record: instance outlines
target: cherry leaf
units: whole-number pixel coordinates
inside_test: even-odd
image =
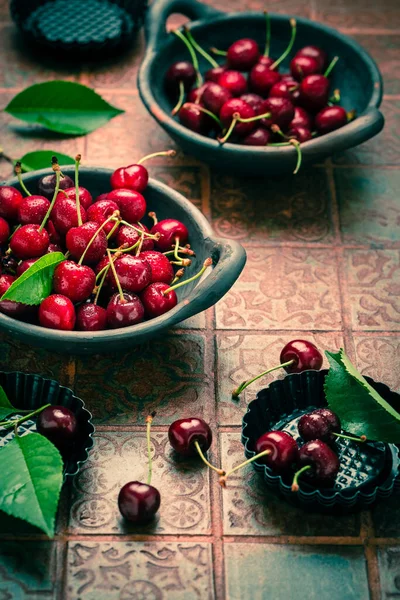
[[[26,172],[47,168],[51,165],[52,157],[57,155],[58,163],[63,166],[64,165],[74,164],[75,162],[74,158],[56,151],[50,150],[38,150],[40,151],[29,152],[19,159],[23,171]]]
[[[15,409],[10,402],[2,386],[0,386],[0,420],[2,420],[9,415],[13,413],[18,411],[18,409]]]

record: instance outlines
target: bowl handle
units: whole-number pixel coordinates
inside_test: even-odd
[[[244,249],[238,242],[222,238],[207,238],[205,241],[206,250],[211,254],[213,261],[216,265],[206,278],[197,285],[188,297],[182,303],[182,307],[179,313],[179,321],[184,320],[211,307],[226,294],[235,282],[243,269],[246,262],[246,253]]]
[[[168,35],[165,28],[166,22],[169,16],[174,13],[181,13],[193,20],[202,19],[210,19],[223,14],[222,12],[207,5],[201,3],[196,0],[155,0],[151,5],[148,10],[145,23],[145,34],[149,50],[151,48],[156,51],[162,44]]]

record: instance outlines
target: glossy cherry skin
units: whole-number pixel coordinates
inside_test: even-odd
[[[85,265],[79,265],[73,261],[67,260],[59,264],[55,270],[53,280],[53,286],[55,293],[64,295],[74,303],[82,302],[87,299],[92,293],[96,283],[96,277],[94,271],[89,267]]]
[[[47,328],[67,331],[71,331],[74,329],[76,318],[75,309],[73,304],[70,299],[65,296],[58,294],[52,294],[43,300],[39,308],[39,321],[42,326]]]
[[[242,144],[250,146],[266,146],[271,140],[271,132],[265,128],[261,127],[254,130],[241,140]]]
[[[266,99],[262,104],[258,112],[258,114],[270,113],[272,115],[268,118],[262,118],[261,123],[264,127],[269,127],[273,124],[277,124],[282,130],[288,129],[287,128],[294,116],[294,107],[290,100],[280,97],[272,97]]]
[[[250,72],[248,80],[251,91],[256,93],[263,97],[266,97],[273,85],[280,81],[281,75],[276,71],[271,69],[266,64],[259,63],[254,66]]]
[[[117,247],[119,247],[125,244],[128,244],[127,248],[134,246],[139,240],[141,236],[137,230],[124,225],[119,227],[115,238]],[[145,237],[141,247],[142,251],[147,250],[152,250],[154,247],[154,240]],[[147,227],[141,224],[135,224],[135,227],[140,230],[141,229],[147,233],[150,233]],[[136,252],[136,249],[132,251],[132,252]]]
[[[50,243],[47,250],[47,253],[57,252],[61,252],[63,253],[65,252],[60,245],[52,243]]]
[[[160,221],[152,227],[151,232],[153,234],[160,233],[160,238],[155,243],[158,249],[164,252],[172,249],[177,238],[179,239],[179,243],[182,247],[188,242],[189,233],[185,225],[181,222],[175,219],[169,218],[171,219],[165,219]]]
[[[320,414],[314,412],[303,415],[298,422],[298,430],[300,435],[304,441],[310,441],[318,439],[327,442],[332,440],[331,429],[328,420],[321,414]]]
[[[56,183],[56,176],[54,173],[42,177],[38,183],[38,190],[39,194],[44,196],[48,199],[51,200],[54,194]],[[68,188],[74,187],[74,181],[70,177],[66,176],[60,178],[59,189],[65,190]]]
[[[247,83],[246,79],[243,74],[237,71],[229,69],[220,74],[217,83],[221,86],[227,89],[234,97],[240,96],[247,91]]]
[[[49,236],[46,230],[39,231],[39,225],[23,225],[17,230],[15,232],[10,241],[10,247],[14,255],[18,258],[23,260],[25,259],[39,257],[45,254],[47,250],[50,241]]]
[[[115,170],[111,177],[111,187],[114,189],[124,188],[125,189],[130,189],[141,193],[146,189],[149,177],[148,170],[142,164],[133,164],[126,167],[122,167]]]
[[[38,433],[44,436],[56,446],[61,452],[69,449],[76,439],[78,435],[78,422],[74,413],[66,407],[62,406],[49,406],[42,411],[37,417],[36,426]]]
[[[225,103],[222,107],[219,116],[224,128],[228,128],[233,120],[233,116],[236,112],[243,118],[245,119],[254,117],[256,114],[249,104],[239,98],[233,98]],[[257,121],[252,122],[237,122],[234,129],[234,134],[240,136],[244,136],[248,134],[257,126]]]
[[[183,82],[185,90],[188,91],[192,86],[196,80],[196,71],[192,63],[188,61],[179,61],[172,64],[169,68],[165,76],[165,82],[167,89],[171,92],[175,92],[179,91],[179,86],[180,82]]]
[[[332,485],[340,468],[340,463],[338,458],[334,451],[324,442],[320,440],[312,440],[304,444],[300,449],[298,455],[298,466],[300,468],[306,465],[311,465],[312,468],[304,472],[301,477],[313,483],[324,485]]]
[[[239,97],[239,98],[251,106],[252,109],[257,113],[257,112],[261,105],[263,101],[263,98],[257,94],[250,92],[246,93]]]
[[[0,186],[0,216],[5,219],[9,221],[16,221],[18,216],[18,210],[19,206],[23,199],[22,194],[15,188],[11,186]]]
[[[144,258],[150,265],[151,269],[151,283],[158,282],[156,281],[165,283],[169,285],[172,281],[174,277],[174,271],[172,266],[170,262],[167,257],[163,254],[157,251],[153,250],[145,251],[140,252],[140,257]]]
[[[289,85],[284,81],[280,80],[282,81],[280,81],[273,85],[269,92],[269,97],[280,97],[285,98],[289,100],[291,100],[291,93],[289,89]]]
[[[10,228],[8,222],[2,217],[0,217],[0,246],[6,244],[10,235]]]
[[[117,211],[119,212],[119,206],[112,200],[109,199],[97,201],[90,206],[87,212],[87,220],[92,221],[98,223],[98,225],[102,225],[110,216]],[[103,230],[107,236],[115,226],[115,221],[110,220],[104,227]],[[113,236],[116,235],[116,230]]]
[[[130,326],[143,321],[144,315],[144,307],[139,297],[131,293],[125,293],[123,294],[125,302],[122,303],[119,293],[115,293],[111,298],[107,306],[106,313],[107,311],[107,323],[110,328],[117,328]]]
[[[114,265],[120,283],[123,290],[136,293],[141,292],[145,287],[151,283],[151,266],[144,258],[133,256],[126,254],[115,260]],[[112,273],[110,281],[113,288],[116,289],[116,282]]]
[[[346,111],[343,107],[339,106],[329,106],[324,108],[316,115],[315,120],[315,127],[319,134],[323,135],[340,128],[347,124],[348,120]]]
[[[86,210],[90,207],[93,202],[93,198],[90,192],[85,188],[79,185],[78,189],[79,193],[79,201],[81,206]],[[68,188],[66,188],[62,194],[65,198],[65,193],[68,198],[72,200],[76,203],[76,190],[75,186]]]
[[[298,126],[307,128],[311,131],[313,128],[313,119],[310,113],[309,113],[303,108],[299,106],[295,106],[294,111],[294,116],[292,120],[289,125],[289,128],[296,127]]]
[[[46,228],[48,232],[51,243],[55,244],[60,245],[63,243],[63,237],[56,229],[51,219],[49,219],[46,224]]]
[[[96,331],[105,330],[107,327],[107,311],[101,306],[91,303],[86,303],[80,305],[76,310],[76,329],[80,331]]]
[[[32,195],[23,199],[18,208],[18,222],[22,224],[41,224],[50,206],[49,200],[43,196]]]
[[[229,68],[238,70],[239,71],[248,71],[258,62],[260,55],[258,44],[253,39],[247,38],[242,38],[233,43],[228,49],[227,56],[227,61]]]
[[[27,259],[19,263],[17,267],[16,272],[17,277],[18,277],[24,273],[29,268],[38,260],[38,258],[34,258],[32,259]]]
[[[72,228],[67,232],[66,239],[66,246],[72,258],[79,260],[91,240],[93,236],[95,236],[93,241],[85,254],[84,261],[83,259],[84,264],[93,264],[98,262],[103,257],[106,252],[107,246],[107,237],[103,230],[98,231],[99,225],[94,222],[87,222],[80,226]]]
[[[194,103],[186,102],[181,108],[178,114],[181,124],[193,131],[199,134],[206,135],[210,132],[214,125],[212,119],[208,115],[201,111],[201,106]]]
[[[270,68],[275,62],[277,60],[271,57],[262,55],[263,56],[260,56],[257,64],[263,65],[268,67]]]
[[[128,521],[137,524],[144,524],[150,521],[155,515],[159,509],[161,500],[159,491],[153,486],[137,481],[132,481],[124,485],[119,492],[118,500],[118,504],[121,515]]]
[[[206,83],[189,91],[188,95],[187,96],[187,102],[190,103],[200,103],[202,99],[203,94],[210,82],[206,82]]]
[[[337,433],[341,433],[341,422],[337,414],[328,408],[321,408],[313,411],[313,414],[318,414],[323,416],[328,422],[330,426],[331,431]]]
[[[119,209],[122,218],[130,223],[136,223],[142,219],[146,213],[147,207],[145,199],[141,193],[130,189],[115,189],[107,194],[107,199],[116,203]]]
[[[282,350],[280,356],[281,363],[287,362],[294,359],[293,363],[285,368],[287,373],[299,373],[306,370],[318,370],[322,367],[323,357],[315,345],[307,340],[293,340],[286,344]]]
[[[14,256],[10,255],[6,255],[2,257],[0,257],[0,274],[2,269],[5,273],[8,273],[13,275],[17,272],[16,271],[18,265],[18,261]]]
[[[303,80],[306,76],[319,73],[321,72],[320,64],[319,61],[312,57],[301,55],[297,55],[290,61],[290,70],[293,77],[298,81]]]
[[[1,312],[9,316],[17,318],[22,316],[28,311],[30,307],[21,303],[8,300],[0,301],[0,312]],[[13,275],[7,274],[0,274],[0,299],[3,295],[17,278]]]
[[[294,126],[289,129],[286,135],[292,139],[296,139],[301,143],[303,143],[312,139],[312,134],[310,130],[308,128],[300,126]]]
[[[324,50],[316,46],[310,45],[302,48],[296,53],[296,56],[304,56],[311,57],[317,60],[319,64],[320,72],[322,72],[327,63],[327,55]]]
[[[216,83],[210,82],[205,88],[202,94],[202,102],[206,108],[215,114],[218,115],[223,104],[232,98],[232,95],[230,91]]]
[[[66,197],[62,194],[59,194],[51,212],[51,220],[56,231],[63,237],[72,227],[78,227],[78,213],[75,200]],[[80,208],[80,213],[83,224],[87,221],[86,212],[82,205]]]
[[[195,444],[196,440],[204,453],[210,448],[212,441],[212,433],[210,427],[203,419],[197,418],[183,418],[173,422],[170,426],[168,432],[169,442],[174,450],[181,455],[188,457],[198,456],[198,453]]]
[[[205,81],[211,81],[217,83],[221,74],[225,72],[228,68],[227,65],[221,65],[223,66],[214,67],[206,71],[204,75]]]
[[[164,295],[164,292],[170,287],[169,284],[161,282],[155,282],[146,287],[141,294],[141,298],[146,314],[149,318],[155,318],[169,311],[177,305],[177,297],[175,291],[173,290]]]
[[[283,472],[291,468],[292,465],[297,462],[298,452],[298,445],[292,436],[286,432],[278,430],[265,433],[261,437],[256,440],[255,449],[256,454],[269,450],[270,454],[264,456],[257,460],[264,465],[265,464],[276,472]]]
[[[299,90],[299,103],[305,108],[312,111],[317,111],[322,109],[327,103],[329,99],[329,89],[330,83],[328,79],[322,75],[316,74],[314,75],[309,75],[302,80]]]

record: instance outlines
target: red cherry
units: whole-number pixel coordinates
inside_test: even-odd
[[[74,328],[76,318],[74,306],[70,299],[60,294],[52,294],[43,300],[39,308],[39,321],[42,326],[48,328],[66,331],[72,331]]]
[[[301,476],[312,483],[316,483],[322,485],[332,485],[340,468],[340,464],[339,459],[333,450],[327,444],[320,440],[314,440],[305,443],[299,450],[298,459],[299,468],[309,465],[311,468],[303,472]]]
[[[316,46],[310,45],[302,48],[296,53],[296,56],[304,56],[311,57],[317,60],[319,64],[320,72],[322,72],[327,63],[327,54],[320,48]]]
[[[256,113],[249,104],[238,98],[234,98],[227,101],[222,107],[219,116],[224,128],[228,129],[233,119],[233,114],[238,113],[240,117],[245,119],[254,117]],[[251,132],[257,125],[256,121],[252,122],[237,122],[234,129],[234,134],[240,136],[244,136]]]
[[[151,267],[144,257],[137,257],[126,254],[115,260],[114,265],[120,284],[123,290],[130,292],[138,293],[151,283],[151,279],[152,275],[151,271]],[[110,282],[113,288],[117,288],[113,273],[110,269]]]
[[[240,71],[248,71],[258,62],[260,55],[258,44],[253,39],[247,38],[236,40],[228,49],[227,54],[227,61],[230,68]]]
[[[78,430],[78,422],[74,413],[66,407],[62,406],[49,406],[40,413],[37,418],[36,425],[38,433],[44,436],[48,439],[62,452],[68,450],[77,438]]]
[[[290,128],[299,126],[304,127],[312,131],[313,125],[313,119],[311,115],[303,108],[296,105],[294,111],[294,116],[289,126]]]
[[[172,64],[169,68],[165,76],[165,83],[168,91],[173,93],[178,91],[180,82],[183,82],[185,90],[188,91],[192,86],[196,80],[196,71],[192,63],[188,61],[179,61]]]
[[[23,261],[19,263],[17,267],[16,272],[17,278],[21,275],[29,268],[39,259],[37,258],[31,258],[33,259],[28,259]]]
[[[143,192],[147,187],[149,176],[147,169],[142,164],[134,164],[127,167],[122,167],[114,171],[111,177],[111,185],[113,189],[120,189],[118,188],[130,189],[139,192]]]
[[[92,264],[98,262],[105,254],[107,247],[107,239],[103,230],[98,231],[99,225],[94,222],[87,222],[80,226],[71,228],[66,235],[66,246],[72,258],[79,260],[91,240],[95,236],[93,241],[85,254],[83,262],[86,264]]]
[[[79,200],[80,204],[86,211],[91,205],[93,201],[92,195],[90,193],[86,188],[80,186],[78,187],[79,193]],[[68,198],[76,203],[76,190],[75,186],[73,187],[67,188],[59,195],[65,197],[65,193]]]
[[[49,200],[43,196],[38,196],[32,195],[23,199],[18,208],[18,221],[22,224],[41,224],[50,206]]]
[[[225,88],[234,96],[239,96],[243,94],[247,91],[247,83],[245,78],[242,73],[232,70],[227,70],[220,74],[217,82],[219,85]]]
[[[197,456],[198,452],[196,448],[195,442],[197,442],[204,453],[210,448],[212,441],[212,433],[210,427],[203,419],[197,418],[184,418],[174,421],[170,426],[168,432],[169,442],[174,450],[181,455],[188,457],[192,457]]]
[[[289,129],[287,134],[291,139],[295,139],[299,141],[301,143],[303,143],[312,139],[312,135],[311,131],[307,128],[302,126],[294,126]]]
[[[141,294],[141,298],[146,314],[149,318],[155,318],[169,311],[177,305],[177,297],[175,291],[173,290],[164,295],[164,292],[170,287],[169,284],[161,282],[156,282],[150,284]]]
[[[210,69],[206,71],[204,75],[205,81],[211,81],[215,83],[218,83],[219,78],[222,73],[223,73],[228,69],[227,65],[223,66],[224,65],[216,67]]]
[[[87,215],[87,220],[98,223],[98,225],[102,225],[115,211],[119,211],[118,205],[113,201],[109,199],[97,201],[88,208]],[[103,230],[107,236],[115,226],[115,221],[110,221],[104,226]],[[116,234],[116,231],[113,233]]]
[[[258,64],[260,64],[268,67],[269,69],[276,61],[276,59],[270,58],[272,57],[262,55],[262,56],[259,57]]]
[[[324,107],[316,116],[315,119],[315,128],[321,135],[326,134],[339,128],[347,124],[348,120],[346,111],[343,107],[339,106]]]
[[[285,98],[289,100],[291,100],[291,92],[289,91],[289,87],[287,83],[281,80],[272,86],[269,93],[269,97],[280,97]]]
[[[204,92],[208,85],[208,82],[207,82],[199,87],[194,88],[188,93],[187,98],[187,102],[192,103],[200,103]]]
[[[51,212],[51,220],[54,227],[59,234],[64,235],[73,227],[78,226],[78,214],[75,200],[67,198],[62,194],[59,194]],[[86,210],[81,206],[80,211],[82,222],[85,223],[87,219]]]
[[[259,458],[258,462],[265,464],[276,472],[281,472],[289,470],[293,464],[297,462],[298,454],[298,445],[292,436],[288,433],[284,431],[276,430],[264,434],[256,440],[255,449],[256,454],[267,451],[271,452]]]
[[[266,146],[270,142],[271,138],[271,134],[269,130],[262,127],[260,127],[250,132],[247,136],[242,139],[241,143],[245,145],[254,146]]]
[[[153,486],[137,481],[132,481],[124,485],[119,492],[118,500],[118,504],[121,514],[127,521],[138,524],[144,524],[151,520],[157,512],[160,506],[161,499],[159,491]]]
[[[287,128],[294,116],[294,107],[290,100],[280,97],[272,97],[266,99],[262,104],[259,110],[259,114],[271,113],[271,118],[262,118],[261,123],[264,127],[269,127],[273,124],[277,124],[283,131]]]
[[[125,189],[115,189],[108,193],[107,196],[108,200],[114,201],[117,205],[120,211],[122,218],[130,223],[136,223],[142,219],[146,213],[147,206],[145,199],[142,194],[131,189]]]
[[[44,196],[48,199],[51,200],[54,194],[55,189],[56,185],[56,176],[54,173],[42,177],[38,183],[38,188],[39,194]],[[59,185],[59,189],[63,190],[74,187],[74,182],[69,176],[65,176],[60,179]]]
[[[17,220],[18,214],[18,210],[19,206],[23,199],[22,195],[16,188],[9,186],[0,186],[0,216],[10,221],[14,221]]]
[[[84,301],[91,295],[96,283],[96,277],[94,271],[88,266],[76,264],[75,262],[68,260],[59,264],[56,268],[54,273],[53,282],[54,291],[65,296],[75,303]]]
[[[268,66],[261,63],[259,63],[254,66],[250,72],[248,80],[250,89],[254,92],[264,97],[268,95],[269,91],[273,85],[280,81],[281,76],[276,70],[271,70]]]
[[[6,244],[10,235],[10,228],[8,222],[2,217],[0,217],[0,246]]]
[[[230,91],[216,83],[210,82],[206,87],[202,95],[202,101],[205,107],[212,112],[217,115],[218,115],[223,104],[232,98],[232,95]]]
[[[320,110],[327,104],[329,97],[329,88],[330,84],[329,79],[322,75],[316,74],[314,75],[309,75],[302,80],[299,90],[299,101],[303,107],[309,110],[314,111]]]
[[[140,257],[144,258],[150,265],[151,269],[151,283],[157,282],[163,282],[170,285],[174,277],[174,271],[172,266],[170,262],[167,257],[163,254],[157,251],[153,250],[146,250],[141,252]]]
[[[76,311],[76,329],[80,331],[98,331],[106,329],[107,325],[107,311],[102,307],[92,303],[86,303],[79,306]]]
[[[289,373],[299,373],[306,370],[318,370],[322,367],[323,357],[317,348],[313,343],[306,340],[297,340],[299,339],[291,341],[285,345],[280,354],[280,362],[283,363],[293,360],[295,361],[284,369]]]
[[[50,218],[47,222],[46,226],[49,236],[50,239],[53,244],[61,245],[63,241],[63,239],[59,232],[55,229],[53,222],[52,222]]]
[[[65,252],[61,247],[60,245],[52,243],[50,243],[47,250],[47,253],[57,252],[61,252],[63,253]]]
[[[125,226],[123,225],[119,227],[116,236],[116,243],[117,247],[121,247],[122,245],[127,244],[127,248],[134,246],[139,240],[141,236],[137,230],[131,227]],[[152,250],[154,247],[154,240],[145,237],[141,247],[142,251],[147,250]],[[149,233],[148,229],[145,225],[136,223],[138,224],[134,224],[137,229],[142,229],[144,232]],[[136,252],[136,248],[135,250],[131,252]]]
[[[8,300],[0,301],[0,312],[12,317],[18,318],[22,316],[31,308],[26,305],[21,303]],[[17,278],[13,275],[5,274],[0,274],[0,299],[12,284]]]
[[[257,94],[249,92],[243,95],[239,98],[251,106],[252,109],[257,113],[257,112],[261,105],[263,101],[263,98]]]
[[[296,55],[291,61],[290,66],[290,70],[293,77],[298,81],[303,80],[306,76],[319,73],[321,72],[320,64],[319,61],[312,57],[308,56],[300,55]]]
[[[182,125],[195,132],[203,135],[207,135],[215,125],[211,117],[202,111],[200,106],[194,103],[186,102],[181,108],[178,113],[179,119]]]
[[[24,225],[15,231],[15,232],[10,241],[10,247],[14,255],[18,258],[23,260],[29,258],[39,257],[45,254],[47,250],[50,241],[49,236],[46,230],[39,231],[39,225]]]
[[[119,293],[115,293],[111,298],[107,306],[107,323],[110,328],[116,328],[125,327],[136,324],[144,320],[144,307],[139,297],[134,294],[128,293],[123,293],[124,301],[122,303]]]
[[[185,225],[181,222],[175,219],[164,219],[153,225],[151,232],[153,235],[158,233],[160,236],[156,243],[157,248],[164,252],[170,250],[174,245],[177,238],[179,239],[179,243],[182,247],[188,242],[189,233]]]

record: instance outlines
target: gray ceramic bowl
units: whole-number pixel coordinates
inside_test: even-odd
[[[171,217],[181,220],[189,230],[191,244],[196,253],[190,271],[194,274],[200,269],[205,259],[210,255],[213,259],[213,265],[202,279],[177,289],[178,303],[174,309],[157,318],[129,327],[90,333],[82,332],[61,332],[22,322],[0,313],[0,329],[12,336],[26,343],[56,351],[74,354],[88,354],[105,353],[126,348],[146,341],[182,321],[205,310],[213,305],[227,293],[243,269],[246,259],[245,251],[239,243],[214,236],[212,229],[202,213],[180,194],[162,183],[150,179],[149,184],[144,193],[147,201],[148,210],[155,210],[159,219]],[[84,168],[80,169],[80,184],[89,189],[93,197],[110,190],[110,177],[113,170],[100,168]],[[44,175],[49,173],[48,169],[29,173],[23,176],[24,181],[31,193],[37,193],[37,181]],[[64,174],[74,177],[74,168],[70,166],[61,168]],[[19,188],[17,179],[12,179],[6,183]]]
[[[171,116],[172,102],[165,92],[164,76],[170,64],[189,56],[181,41],[173,35],[168,35],[165,29],[167,18],[174,13],[182,13],[191,18],[190,29],[198,43],[205,49],[215,46],[224,50],[234,41],[243,37],[251,37],[257,40],[261,48],[265,38],[265,19],[262,11],[227,14],[193,0],[154,0],[148,11],[146,21],[147,51],[138,75],[138,85],[141,97],[148,111],[154,118],[185,151],[210,164],[213,168],[237,174],[267,176],[293,172],[296,161],[296,150],[292,147],[250,147],[228,143],[222,146],[215,140],[190,131]],[[384,122],[383,116],[379,110],[383,92],[382,77],[375,63],[367,52],[355,41],[327,26],[302,18],[296,18],[298,24],[296,42],[290,57],[300,48],[311,43],[322,47],[332,59],[336,54],[340,59],[331,75],[332,89],[339,88],[341,92],[341,104],[348,110],[356,110],[357,118],[340,129],[302,144],[303,166],[321,161],[328,156],[360,144],[377,134],[382,129]],[[271,13],[271,56],[279,57],[287,45],[290,34],[289,16]],[[200,57],[200,68],[203,72],[211,66]],[[289,57],[283,64],[282,71],[288,71]]]

